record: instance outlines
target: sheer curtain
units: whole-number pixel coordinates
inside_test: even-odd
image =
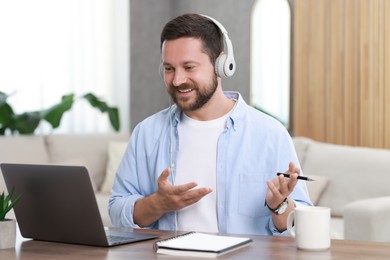
[[[254,5],[252,14],[251,47],[251,104],[278,118],[284,124],[288,126],[289,115],[290,73],[290,22],[291,14],[288,2],[287,0],[257,0]]]
[[[91,92],[111,105],[119,107],[121,118],[121,131],[127,131],[129,127],[129,56],[129,3],[125,0],[22,0],[6,1],[0,0],[0,91],[13,94],[8,100],[15,112],[20,113],[49,107],[60,101],[62,95],[74,93],[77,100],[70,111],[65,113],[59,129],[52,131],[48,124],[41,124],[36,134],[57,133],[99,133],[113,131],[109,123],[108,116],[91,107],[84,99],[79,99],[83,94]]]

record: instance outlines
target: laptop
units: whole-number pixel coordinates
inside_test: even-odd
[[[18,164],[2,163],[0,166],[8,191],[15,187],[14,195],[23,194],[21,200],[14,206],[14,211],[21,235],[26,238],[31,238],[37,240],[97,246],[110,246],[141,241],[156,238],[156,235],[117,231],[104,227],[100,214],[90,178],[86,167],[80,166],[47,165],[29,164]]]

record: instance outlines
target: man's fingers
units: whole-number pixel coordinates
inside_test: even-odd
[[[290,178],[286,178],[282,175],[278,176],[274,181],[269,180],[267,181],[267,185],[269,190],[272,194],[275,199],[278,200],[284,199],[286,197],[291,193],[295,186],[298,180],[297,179],[297,174],[293,174]]]
[[[298,181],[298,174],[292,174],[291,176],[290,174],[290,179],[287,184],[288,192],[290,194],[292,192],[296,185]]]
[[[158,180],[158,182],[162,182],[167,181],[171,171],[171,170],[169,167],[165,169],[159,177]]]
[[[199,188],[201,189],[197,189],[186,192],[182,197],[182,200],[188,205],[190,205],[197,202],[198,201],[208,194],[212,192],[212,189],[208,188]]]
[[[193,182],[189,183],[183,184],[182,185],[178,185],[173,187],[173,194],[178,195],[179,195],[188,191],[192,189],[197,186],[197,183]]]
[[[278,187],[276,187],[276,186],[272,181],[268,180],[267,183],[268,188],[271,193],[272,193],[273,197],[276,197],[276,199],[281,199],[283,196],[280,191]]]
[[[212,189],[208,188],[201,188],[193,190],[187,192],[184,198],[186,199],[197,198],[201,198],[210,193],[211,191],[212,193]]]
[[[189,206],[197,202],[212,191],[211,189],[207,188],[202,188],[198,189],[192,190],[176,195],[174,195],[170,196],[173,204],[173,210],[178,210],[185,207]]]
[[[296,167],[294,163],[292,162],[290,162],[289,165],[288,173],[292,174],[293,173],[299,174],[300,172],[300,168]]]
[[[278,176],[279,188],[280,193],[284,196],[288,196],[293,190],[298,180],[298,174],[294,173],[289,175],[291,176],[288,178],[286,178],[282,176]]]

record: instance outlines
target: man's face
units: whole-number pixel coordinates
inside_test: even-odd
[[[217,77],[214,71],[214,67],[206,53],[202,52],[202,44],[201,40],[193,38],[178,38],[180,39],[165,41],[162,47],[163,69],[164,78],[167,89],[173,100],[183,111],[193,111],[199,109],[211,99],[217,88],[218,84]]]

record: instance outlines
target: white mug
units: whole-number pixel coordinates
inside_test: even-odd
[[[326,207],[298,207],[293,211],[289,213],[287,220],[287,228],[290,235],[295,238],[296,245],[298,249],[307,250],[325,250],[330,248],[330,241],[331,243],[330,234],[330,208]]]

